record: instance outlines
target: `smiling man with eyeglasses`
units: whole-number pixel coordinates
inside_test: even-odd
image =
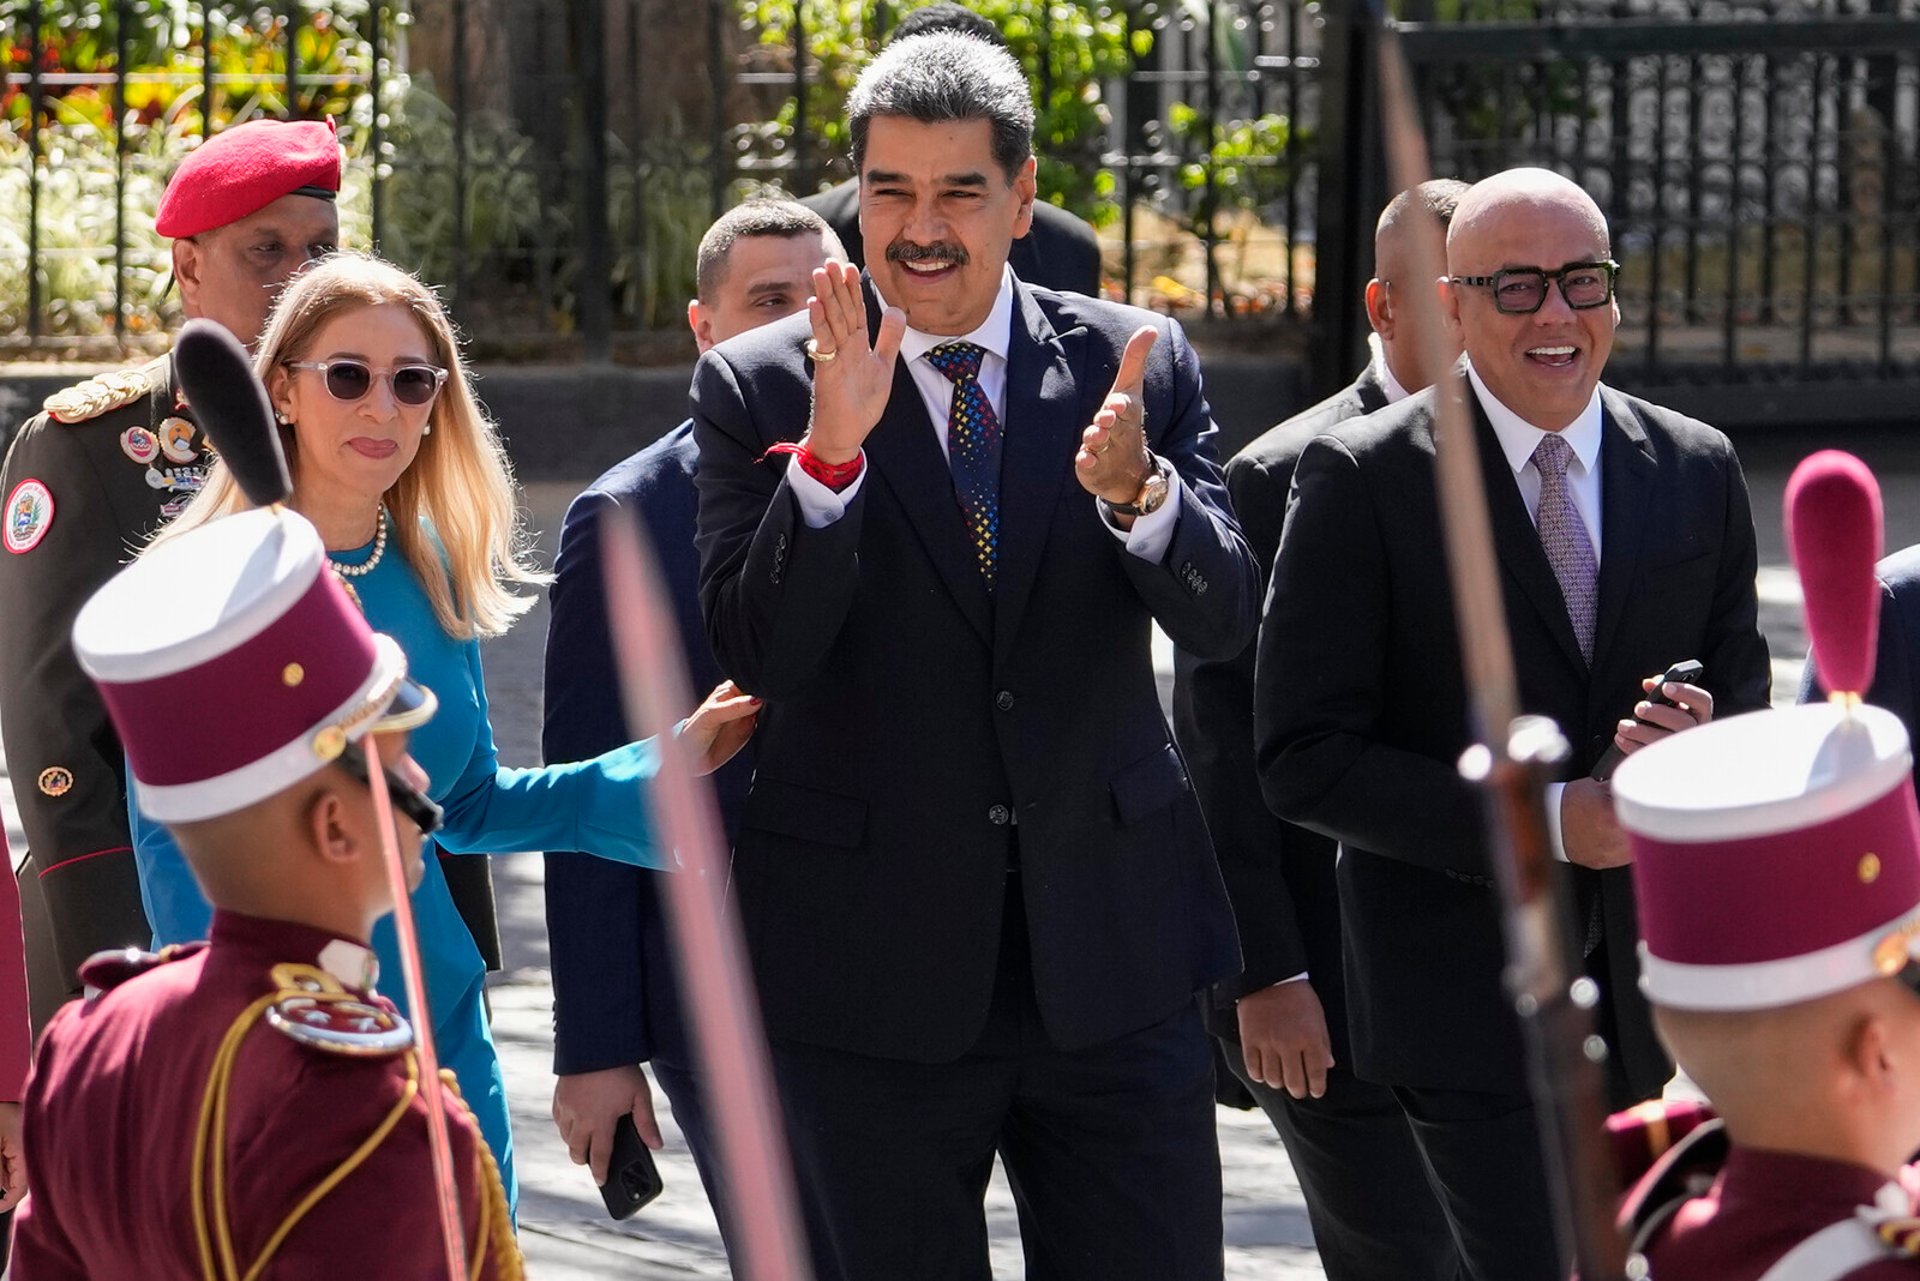
[[[1478,798],[1454,768],[1471,735],[1433,478],[1435,391],[1427,391],[1314,440],[1301,455],[1258,646],[1255,723],[1263,793],[1276,813],[1341,841],[1338,877],[1354,1073],[1390,1087],[1412,1130],[1471,1279],[1563,1276],[1517,1024],[1503,989],[1502,925]],[[1600,996],[1596,1023],[1608,1046],[1611,1101],[1622,1106],[1656,1094],[1672,1072],[1636,987],[1636,928],[1626,842],[1612,816],[1607,785],[1589,776],[1612,741],[1629,751],[1698,722],[1766,706],[1770,667],[1757,623],[1755,542],[1745,484],[1727,439],[1711,427],[1601,385],[1619,317],[1607,220],[1585,191],[1553,172],[1518,168],[1481,181],[1462,198],[1449,227],[1442,310],[1462,346],[1524,711],[1552,717],[1572,747],[1545,799],[1556,855],[1566,862],[1577,913],[1566,927]],[[1675,708],[1642,702],[1646,677],[1686,658],[1705,664],[1700,686],[1669,685]]]

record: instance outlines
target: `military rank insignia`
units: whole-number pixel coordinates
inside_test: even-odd
[[[129,404],[149,393],[150,386],[144,373],[138,370],[120,370],[94,377],[49,396],[43,403],[43,408],[56,421],[69,424],[84,422],[110,410]]]
[[[358,1057],[383,1057],[408,1049],[414,1043],[411,1028],[397,1013],[371,1004],[342,997],[288,996],[268,1007],[265,1015],[269,1025],[303,1045],[327,1052]]]
[[[353,1057],[384,1057],[406,1050],[414,1044],[410,1025],[391,1008],[362,1000],[324,970],[304,965],[284,964],[274,967],[271,979],[278,989],[277,998],[265,1009],[265,1021],[276,1030],[309,1048]]]
[[[32,550],[44,537],[54,517],[54,500],[47,486],[36,478],[21,481],[7,497],[4,513],[4,529],[0,531],[0,537],[8,551],[14,554],[23,554]]]
[[[193,424],[186,419],[175,416],[164,419],[158,426],[160,450],[168,460],[176,464],[185,464],[193,462],[197,454],[194,441],[195,431]]]
[[[160,442],[151,429],[145,426],[136,425],[129,428],[120,435],[120,444],[123,452],[131,461],[144,466],[152,464],[161,452]]]

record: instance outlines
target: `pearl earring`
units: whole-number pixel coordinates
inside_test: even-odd
[[[283,426],[287,426],[292,424],[292,419],[284,410],[275,410],[275,418],[278,423]]]

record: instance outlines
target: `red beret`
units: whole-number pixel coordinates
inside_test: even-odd
[[[332,120],[283,122],[261,118],[233,126],[206,140],[180,163],[161,198],[156,218],[156,232],[168,238],[190,237],[248,216],[293,192],[331,200],[341,187],[341,149]]]

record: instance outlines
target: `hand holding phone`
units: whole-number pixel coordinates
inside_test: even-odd
[[[1652,690],[1645,695],[1644,701],[1659,706],[1676,706],[1675,701],[1664,692],[1668,684],[1699,684],[1704,675],[1704,665],[1697,660],[1686,660],[1671,665],[1658,679]],[[1606,781],[1627,755],[1616,742],[1611,744],[1590,773],[1595,780]]]
[[[607,1178],[600,1190],[608,1213],[614,1220],[624,1220],[661,1194],[664,1186],[651,1152],[641,1138],[630,1114],[623,1114],[616,1124]]]

